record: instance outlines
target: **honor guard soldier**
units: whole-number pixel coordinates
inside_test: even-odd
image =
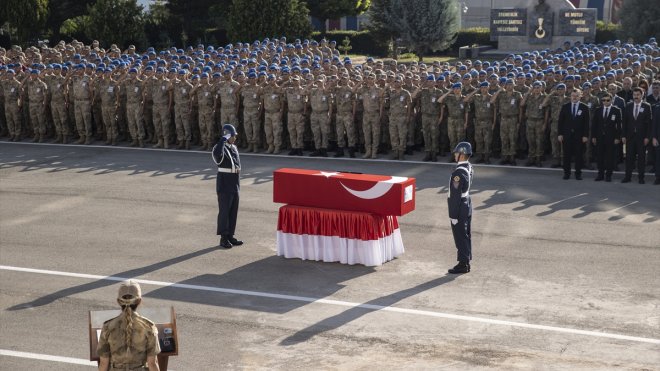
[[[235,233],[239,201],[240,186],[239,182],[241,166],[238,150],[235,144],[237,133],[235,127],[230,124],[223,125],[223,135],[218,142],[213,148],[212,153],[213,160],[218,167],[218,171],[216,183],[216,191],[218,198],[219,211],[217,222],[217,235],[221,236],[220,243],[220,247],[227,249],[244,244],[243,242],[233,237]]]
[[[449,273],[454,274],[466,273],[470,271],[470,260],[472,259],[471,248],[471,228],[472,206],[469,191],[471,186],[473,174],[472,166],[469,161],[472,151],[470,142],[459,142],[452,153],[457,165],[451,176],[448,194],[448,208],[452,231],[457,251],[457,259],[459,263],[453,268],[448,270]]]
[[[97,348],[97,353],[100,359],[99,370],[141,370],[158,371],[159,367],[156,357],[161,352],[158,336],[158,330],[154,323],[148,319],[140,315],[135,311],[142,301],[141,289],[138,283],[132,280],[122,282],[118,291],[117,301],[123,310],[119,316],[105,322],[100,335]]]

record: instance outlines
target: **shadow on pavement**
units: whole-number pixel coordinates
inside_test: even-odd
[[[116,285],[118,281],[104,280],[98,280],[92,282],[63,289],[41,297],[30,302],[14,305],[6,310],[13,311],[27,309],[47,305],[59,299],[96,289],[114,285]],[[205,255],[218,250],[217,246],[213,246],[186,254],[143,267],[117,273],[110,275],[116,277],[131,278],[135,278],[170,266],[179,263]]]
[[[262,293],[320,298],[328,297],[346,286],[342,283],[358,277],[375,272],[375,268],[358,265],[351,266],[337,263],[327,263],[271,256],[245,265],[221,274],[205,274],[177,283],[183,285],[201,286]],[[144,296],[158,299],[241,309],[282,314],[309,304],[307,300],[282,300],[282,298],[272,298],[241,293],[236,294],[192,289],[188,288],[164,287],[150,292]]]
[[[280,345],[285,346],[295,345],[309,340],[319,334],[336,329],[372,312],[380,310],[384,307],[388,307],[400,301],[405,299],[455,280],[457,275],[446,275],[407,289],[399,291],[389,295],[372,300],[359,306],[353,307],[341,313],[323,320],[297,332],[281,341]]]

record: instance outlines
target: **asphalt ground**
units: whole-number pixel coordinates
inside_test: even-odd
[[[307,370],[328,369],[375,370],[499,369],[504,370],[654,370],[660,368],[660,188],[650,185],[593,182],[594,173],[585,173],[585,181],[561,180],[561,170],[476,166],[472,193],[474,208],[472,273],[453,277],[445,273],[456,261],[445,199],[451,165],[434,163],[320,159],[244,154],[238,234],[247,244],[228,250],[217,249],[215,171],[209,153],[1,142],[0,149],[0,370],[89,370],[88,310],[116,309],[117,279],[133,277],[142,281],[145,307],[175,306],[181,355],[170,359],[170,369],[179,370]],[[406,253],[378,268],[277,258],[274,248],[278,205],[272,202],[272,172],[280,166],[406,176],[417,178],[417,210],[399,219]]]

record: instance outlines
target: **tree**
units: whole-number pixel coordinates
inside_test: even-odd
[[[171,37],[175,40],[180,40],[184,47],[188,42],[195,43],[202,42],[207,39],[206,34],[210,28],[217,27],[216,18],[225,18],[228,14],[231,0],[167,0],[166,6],[172,18],[167,22],[173,26]]]
[[[85,33],[89,38],[98,40],[102,46],[107,47],[112,44],[117,44],[120,48],[124,48],[129,44],[134,44],[139,48],[144,47],[146,43],[146,38],[144,30],[144,20],[143,7],[137,4],[137,0],[99,0],[92,6],[88,7],[89,22]]]
[[[382,34],[387,35],[393,39],[400,38],[403,43],[416,53],[420,60],[430,51],[439,51],[448,49],[456,40],[458,33],[459,8],[456,0],[374,0],[371,11],[370,26]],[[396,44],[394,50],[396,54]]]
[[[392,19],[395,15],[392,14],[392,0],[373,0],[368,13],[369,21],[367,27],[376,39],[389,45],[390,53],[390,57],[397,58],[397,50],[396,41],[400,35],[399,30],[393,27]]]
[[[16,37],[14,41],[15,44],[22,44],[42,35],[43,34],[48,13],[48,0],[4,0],[0,2],[0,26],[7,25],[10,33]]]
[[[87,13],[87,7],[92,4],[95,0],[49,0],[48,9],[48,16],[46,26],[52,40],[58,40],[62,34],[61,34],[60,30],[72,31],[71,26],[79,24],[80,19],[77,17],[85,16]],[[67,20],[71,20],[66,25],[64,24]],[[70,36],[71,32],[65,35]]]
[[[625,40],[631,38],[636,42],[646,42],[651,37],[660,35],[660,7],[657,0],[626,0],[623,4],[620,13],[620,19],[621,27],[619,33],[620,37]]]
[[[327,19],[334,19],[346,16],[358,15],[370,8],[371,0],[337,0],[333,1],[321,0],[305,0],[310,11],[310,15],[324,21]]]
[[[311,24],[309,20],[309,12],[305,3],[298,0],[233,0],[230,10],[228,33],[231,41],[251,41],[265,37],[284,36],[291,38],[300,37],[309,37],[311,33]]]

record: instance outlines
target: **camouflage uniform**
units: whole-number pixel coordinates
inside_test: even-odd
[[[283,128],[282,119],[285,97],[282,89],[276,85],[269,84],[262,89],[262,95],[264,111],[264,129],[266,137],[266,142],[268,146],[267,153],[279,153],[282,146],[282,136]]]
[[[472,101],[474,105],[475,113],[475,137],[477,154],[480,154],[483,161],[489,164],[489,159],[491,155],[491,145],[492,141],[495,105],[491,103],[492,96],[488,93],[484,95],[480,93],[476,93],[473,97]]]
[[[109,358],[111,363],[110,369],[126,369],[131,370],[142,369],[146,369],[147,356],[157,356],[160,352],[160,347],[158,337],[158,331],[154,323],[135,312],[132,315],[132,343],[130,348],[126,347],[124,329],[126,326],[125,320],[123,315],[107,321],[103,325],[96,350],[99,357]]]
[[[100,82],[97,88],[98,94],[100,97],[103,119],[103,123],[105,127],[106,139],[106,144],[110,144],[117,145],[118,129],[116,116],[120,89],[120,84],[109,77]]]
[[[46,118],[45,111],[46,103],[47,85],[40,79],[38,78],[34,80],[30,79],[26,82],[28,95],[30,115],[30,119],[33,125],[35,134],[34,141],[39,141],[40,143],[44,141],[46,132]]]
[[[21,109],[18,103],[22,101],[22,83],[15,79],[11,79],[3,81],[3,89],[5,100],[5,115],[9,134],[13,141],[20,140],[21,134]]]
[[[172,97],[172,85],[168,79],[164,78],[161,79],[157,79],[154,83],[152,91],[153,106],[154,128],[155,135],[158,142],[155,147],[158,147],[168,148],[170,137],[171,139],[170,130]]]
[[[261,98],[261,88],[257,85],[247,85],[242,88],[240,93],[242,98],[243,110],[243,124],[245,131],[248,144],[247,152],[257,152],[261,142]]]
[[[65,81],[65,77],[53,75],[50,79],[48,79],[49,90],[51,97],[50,105],[53,122],[56,130],[57,138],[57,143],[61,142],[65,142],[68,136],[69,132],[66,108],[67,94]]]
[[[143,118],[143,81],[137,78],[130,78],[125,81],[123,87],[126,92],[127,101],[126,108],[128,127],[132,140],[132,145],[142,147],[145,133],[144,131]]]
[[[384,90],[376,86],[370,87],[364,86],[359,93],[362,97],[362,101],[364,109],[363,118],[363,127],[365,147],[365,154],[362,158],[377,158],[378,147],[380,140],[380,124],[379,117],[383,102]]]
[[[191,91],[193,87],[190,83],[185,80],[176,80],[173,85],[176,135],[178,143],[178,149],[183,149],[181,148],[189,149],[191,137],[191,126],[190,122],[191,106]]]
[[[337,143],[340,148],[346,147],[346,137],[347,139],[350,153],[352,154],[357,143],[356,138],[354,122],[354,116],[355,94],[350,86],[346,85],[347,86],[338,86],[335,90],[337,112],[336,117],[336,125]]]
[[[202,142],[202,150],[210,150],[214,142],[213,134],[214,124],[214,112],[215,98],[217,93],[216,86],[207,83],[203,83],[195,89],[195,94],[198,106],[198,120],[201,140]]]
[[[305,108],[307,96],[304,88],[291,87],[286,89],[286,97],[288,112],[288,119],[287,124],[291,145],[294,150],[298,149],[298,153],[291,153],[294,154],[302,154],[304,130],[305,128]]]
[[[422,122],[422,129],[424,137],[425,150],[428,157],[434,161],[436,160],[436,155],[438,151],[439,129],[439,118],[441,109],[441,105],[437,101],[443,94],[441,90],[434,88],[424,88],[420,91],[419,100]]]
[[[447,96],[443,102],[448,113],[448,134],[450,142],[450,148],[452,149],[465,137],[465,113],[467,108],[462,95],[458,97],[452,93]]]
[[[315,148],[318,151],[327,150],[330,130],[330,114],[332,95],[324,89],[312,87],[309,93],[309,100],[312,108],[311,119],[311,126],[314,138]]]
[[[538,165],[540,165],[544,150],[545,127],[544,123],[545,117],[545,111],[542,104],[546,96],[544,92],[538,95],[530,94],[526,99],[526,104],[525,109],[527,120],[526,134],[527,138],[529,151],[528,150],[529,160],[528,164],[532,164],[534,161]]]
[[[522,99],[522,95],[518,92],[514,91],[510,93],[503,91],[497,96],[497,106],[501,116],[500,136],[502,141],[502,156],[509,156],[510,160],[515,163],[516,145],[520,112],[519,110]]]
[[[90,144],[92,139],[92,117],[91,106],[92,94],[90,86],[91,82],[91,78],[85,75],[83,76],[75,76],[73,83],[73,92],[75,100],[75,120],[78,133],[80,137],[79,144]]]
[[[402,161],[408,140],[408,128],[409,112],[412,102],[412,97],[408,91],[404,89],[390,91],[388,95],[390,100],[389,121],[389,126],[390,138],[393,151],[395,151],[394,156],[398,159]]]

